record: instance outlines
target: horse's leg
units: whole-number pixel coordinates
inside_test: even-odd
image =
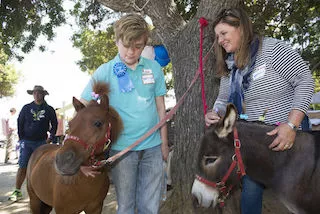
[[[32,187],[31,186],[29,179],[27,181],[27,189],[29,197],[30,201],[29,199],[30,209],[32,214],[41,214],[41,201],[36,195],[34,192]]]
[[[64,207],[55,207],[55,213],[58,214],[78,214],[82,211],[75,211],[75,209],[74,208],[66,207],[65,206],[67,205],[64,205]],[[87,214],[91,214],[90,212],[86,212]],[[98,213],[101,214],[101,213],[102,212]]]
[[[31,187],[31,186],[28,182],[27,187],[27,189],[30,200],[30,207],[32,214],[49,214],[51,212],[52,208],[52,207],[46,204],[39,199],[37,195],[36,195]]]
[[[31,196],[29,193],[30,203],[30,207],[32,214],[49,214],[51,212],[52,208],[52,207],[48,205],[43,202],[37,197],[34,195]]]
[[[52,212],[52,207],[41,201],[40,207],[41,213],[42,214],[50,214],[51,210]]]
[[[95,202],[91,203],[84,209],[85,213],[96,214],[101,214],[102,212],[103,205],[103,201],[99,202]]]
[[[30,207],[32,214],[45,214],[43,213],[42,212],[42,203],[40,199],[34,194],[30,194],[30,193],[28,190],[29,194],[30,201],[29,204],[30,202]],[[49,211],[48,213],[50,213]]]

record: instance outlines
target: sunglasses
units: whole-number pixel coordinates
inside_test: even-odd
[[[215,26],[222,20],[230,20],[226,17],[235,18],[236,18],[238,22],[240,19],[240,12],[236,9],[223,9],[217,16],[213,24],[213,26]]]
[[[217,19],[221,20],[221,19],[229,16],[232,17],[239,19],[240,17],[240,16],[239,12],[235,9],[225,9],[221,11],[217,17]]]

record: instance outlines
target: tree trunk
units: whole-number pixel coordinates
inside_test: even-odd
[[[200,25],[198,21],[200,17],[204,17],[209,21],[209,25],[204,30],[203,56],[209,54],[208,60],[203,63],[205,76],[205,91],[208,108],[212,108],[213,103],[217,95],[219,86],[219,80],[214,76],[215,72],[213,69],[213,52],[211,48],[214,40],[214,33],[212,27],[212,22],[219,11],[224,8],[238,5],[244,3],[240,0],[202,0],[199,5],[197,13],[193,19],[186,23],[179,14],[173,0],[97,0],[102,4],[116,11],[129,12],[140,12],[150,17],[157,33],[162,42],[168,50],[173,67],[174,83],[175,92],[177,100],[184,94],[197,71],[199,64],[199,51]],[[239,192],[232,198],[227,201],[227,207],[222,210],[202,209],[193,208],[191,194],[191,188],[196,170],[197,155],[199,147],[199,140],[203,133],[205,128],[203,107],[201,96],[201,83],[199,78],[196,83],[190,91],[181,107],[178,110],[175,117],[175,129],[174,152],[172,166],[172,171],[173,189],[167,200],[162,206],[161,213],[165,214],[172,213],[239,213]],[[271,213],[277,213],[274,209]]]

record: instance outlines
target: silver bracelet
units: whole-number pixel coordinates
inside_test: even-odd
[[[297,131],[298,130],[297,126],[296,126],[292,123],[288,121],[287,123],[292,130]]]

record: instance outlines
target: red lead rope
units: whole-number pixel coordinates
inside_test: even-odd
[[[204,77],[203,68],[203,57],[202,52],[203,54],[203,29],[208,25],[208,21],[204,18],[202,16],[199,20],[200,26],[200,41],[199,66],[201,81],[201,88],[202,96],[203,108],[204,116],[206,115],[207,111],[207,105],[205,95]]]
[[[164,124],[165,124],[168,119],[172,118],[172,117],[176,112],[178,108],[183,102],[187,94],[196,81],[200,74],[201,78],[202,100],[203,103],[204,115],[206,114],[207,106],[205,96],[204,85],[203,64],[203,58],[202,54],[203,48],[202,49],[203,43],[203,28],[208,25],[208,24],[207,20],[202,17],[199,21],[201,26],[200,31],[200,64],[198,69],[192,81],[187,90],[177,102],[177,103],[167,114],[163,119],[150,130],[132,144],[120,152],[106,160],[101,161],[102,164],[111,163],[113,162],[126,153],[136,146],[145,139],[151,135],[154,131],[158,129]],[[212,50],[213,46],[212,46],[204,58],[204,62],[208,59],[210,51]]]
[[[236,158],[237,158],[238,168],[240,171],[240,173],[241,177],[245,175],[246,174],[242,158],[240,151],[241,145],[238,135],[238,132],[236,127],[235,126],[233,130],[234,138],[234,143]]]

